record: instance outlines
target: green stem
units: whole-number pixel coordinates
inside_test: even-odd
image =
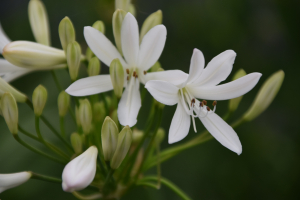
[[[57,87],[60,93],[61,90],[62,92],[62,88],[58,80],[57,76],[55,72],[55,70],[51,70],[51,73]]]
[[[61,135],[64,139],[66,137],[64,123],[64,117],[60,116],[60,127]]]
[[[44,181],[58,183],[62,183],[62,180],[61,179],[48,176],[35,173],[31,172],[32,174],[31,179],[43,180]]]
[[[104,191],[107,187],[110,181],[113,177],[113,175],[115,171],[114,169],[110,169],[107,176],[103,187],[105,189],[103,189]]]
[[[135,185],[142,185],[154,188],[155,189],[159,189],[159,186],[156,184],[148,182],[139,182]]]
[[[78,192],[74,191],[76,192],[71,193],[77,198],[83,200],[92,200],[102,198],[102,194],[98,193],[97,193],[90,195],[83,195]]]
[[[18,124],[18,128],[20,132],[29,137],[39,142],[41,142],[40,139],[36,136],[26,131],[19,125]]]

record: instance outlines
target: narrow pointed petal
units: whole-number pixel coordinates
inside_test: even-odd
[[[176,111],[174,115],[170,126],[169,133],[168,141],[170,145],[171,144],[177,142],[181,140],[187,136],[189,131],[190,125],[190,117],[186,112],[180,102],[177,105]]]
[[[225,121],[216,114],[211,111],[205,118],[199,118],[202,122],[206,129],[210,132],[212,136],[224,146],[232,151],[237,153],[239,156],[242,152],[242,146],[241,144],[238,136],[232,127],[228,125]],[[205,108],[205,112],[207,112]]]
[[[228,50],[223,52],[215,57],[208,63],[206,68],[203,71],[203,72],[197,81],[195,81],[195,85],[212,86],[216,85],[223,81],[228,77],[231,72],[236,55],[236,53],[232,50]]]
[[[9,43],[12,41],[7,37],[7,36],[4,31],[1,25],[1,22],[0,25],[0,52],[2,55],[4,47]]]
[[[123,66],[127,66],[124,60],[114,45],[107,39],[105,35],[98,30],[92,27],[88,26],[87,26],[85,27],[84,28],[84,36],[87,43],[90,48],[97,57],[105,64],[109,67],[113,59],[118,58],[122,64]]]
[[[199,78],[203,71],[205,63],[205,60],[203,55],[201,51],[195,48],[193,52],[193,54],[191,60],[189,74],[189,76],[186,83],[191,84]]]
[[[129,92],[129,88],[127,87],[122,95],[121,99],[118,106],[118,118],[121,125],[125,126],[127,125],[131,127],[135,125],[137,122],[137,116],[141,106],[141,100],[139,88],[139,84],[138,80],[135,80],[135,82],[132,88],[132,92]]]
[[[262,74],[260,73],[251,73],[234,81],[224,84],[216,86],[212,86],[202,87],[203,86],[195,87],[187,86],[188,89],[196,98],[210,100],[226,100],[235,98],[243,95],[250,91],[256,85],[260,78]]]
[[[121,31],[121,37],[122,51],[126,61],[130,66],[136,66],[137,61],[139,52],[139,33],[138,24],[135,18],[131,13],[127,13],[123,21]]]
[[[95,76],[79,79],[81,80],[78,80],[69,86],[65,91],[69,94],[73,96],[86,96],[100,93],[108,91],[113,89],[113,86],[111,80],[110,75],[97,75],[99,76]]]
[[[165,45],[167,30],[166,32],[166,27],[163,25],[158,25],[154,27],[144,36],[144,37],[141,43],[137,66],[141,69],[147,71],[150,67],[154,65],[157,60],[158,60],[162,52]]]
[[[161,81],[155,80],[153,81],[148,81],[145,86],[145,87],[154,98],[161,103],[167,105],[173,105],[177,103],[178,101],[178,92],[179,88],[168,82],[164,81]]]
[[[170,82],[172,84],[179,87],[181,85],[185,83],[188,77],[188,74],[185,73],[180,70],[168,70],[166,71],[155,72],[147,73],[145,76],[145,78],[146,82],[152,80],[158,80]]]

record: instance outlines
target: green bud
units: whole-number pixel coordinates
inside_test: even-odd
[[[148,16],[148,17],[144,22],[141,29],[140,36],[140,42],[141,42],[146,33],[155,26],[161,24],[162,24],[162,12],[163,11],[159,10],[155,12]]]
[[[68,94],[64,91],[60,92],[60,93],[58,97],[58,104],[59,116],[64,117],[67,113],[70,103],[70,95]]]
[[[92,27],[98,30],[104,34],[105,34],[105,26],[103,22],[103,21],[98,20],[98,21],[95,22]]]
[[[86,59],[89,61],[91,61],[89,60],[95,56],[91,49],[88,47],[86,51]]]
[[[80,102],[79,111],[79,115],[80,123],[82,127],[84,133],[89,133],[91,131],[92,125],[92,110],[90,102],[89,103],[88,99],[85,99]]]
[[[230,99],[229,104],[229,110],[230,112],[234,112],[238,107],[239,104],[242,99],[243,96],[238,97],[233,99]],[[232,80],[235,80],[240,78],[246,75],[246,72],[242,69],[241,69],[237,71],[234,76]]]
[[[155,140],[157,144],[160,144],[163,140],[165,137],[165,130],[163,128],[159,128],[156,135]]]
[[[285,75],[283,71],[279,70],[268,78],[260,89],[254,101],[251,106],[245,114],[244,113],[243,119],[247,121],[251,121],[252,120],[258,116],[264,111],[267,109],[274,99],[281,87]]]
[[[75,41],[70,43],[69,42],[67,49],[67,60],[70,76],[72,81],[74,81],[77,79],[78,75],[79,67],[80,67],[81,55],[81,48],[79,44]]]
[[[90,59],[88,67],[88,75],[91,76],[95,76],[100,74],[101,66],[99,59],[96,57],[94,57]]]
[[[121,40],[121,31],[122,23],[127,13],[123,10],[118,9],[114,12],[113,17],[112,23],[113,25],[113,32],[115,40],[115,41],[117,48],[121,55],[123,55],[122,51]]]
[[[158,61],[150,68],[150,72],[156,72],[160,69],[162,69],[161,65],[159,61]]]
[[[132,144],[138,144],[142,139],[144,135],[144,132],[140,130],[139,131],[136,127],[133,131]]]
[[[117,109],[115,110],[111,113],[111,117],[114,122],[115,122],[117,126],[118,128],[120,124],[119,123],[118,118],[118,114]]]
[[[110,164],[112,169],[117,169],[120,165],[126,156],[130,148],[132,140],[132,132],[129,126],[125,126],[119,134],[118,136],[118,140],[116,150],[113,156]]]
[[[110,109],[112,105],[112,101],[110,97],[111,96],[105,96],[105,99],[107,103],[108,108]]]
[[[17,90],[13,87],[0,77],[0,98],[2,98],[3,94],[5,94],[7,92],[11,93],[14,97],[17,102],[22,102],[22,103],[26,101],[27,99],[27,97],[22,93]]]
[[[82,152],[82,139],[80,135],[77,133],[75,132],[71,134],[71,139],[70,137],[71,143],[71,144],[76,154],[81,154]]]
[[[1,108],[2,114],[11,133],[13,134],[17,134],[18,132],[18,109],[17,104],[15,99],[11,93],[4,93],[2,96],[0,104]]]
[[[37,86],[33,92],[32,99],[33,106],[34,108],[34,112],[36,116],[41,116],[42,113],[44,108],[47,101],[48,94],[46,88],[44,86],[40,85],[38,87]]]
[[[119,131],[117,126],[113,120],[109,117],[107,116],[104,121],[101,132],[101,136],[102,142],[103,153],[105,161],[110,161],[112,158],[114,154],[117,147],[118,137],[118,135]]]
[[[79,114],[79,109],[76,105],[75,107],[75,111],[76,123],[78,127],[81,127],[81,124]]]
[[[136,11],[135,6],[131,3],[130,3],[128,11],[129,12],[134,16],[136,16]]]
[[[115,95],[119,98],[122,96],[123,89],[124,83],[124,70],[122,65],[118,58],[116,58],[111,62],[109,70],[110,70],[110,75],[112,83],[114,90]]]
[[[67,48],[69,43],[74,42],[76,37],[75,36],[75,30],[73,24],[69,18],[68,17],[64,17],[66,18],[62,19],[59,25],[59,35],[62,47],[66,54]]]
[[[129,9],[129,7],[131,0],[115,0],[115,10],[120,9],[125,10],[123,11],[128,11]]]
[[[50,46],[50,38],[49,23],[46,9],[42,1],[36,0],[31,0],[29,3],[28,9],[29,19],[32,31],[36,41],[41,44],[43,44],[49,46]]]
[[[94,104],[93,109],[93,117],[96,122],[102,122],[104,120],[105,114],[105,107],[103,102],[98,102]]]

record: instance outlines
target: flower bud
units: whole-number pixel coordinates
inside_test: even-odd
[[[119,125],[118,117],[118,113],[116,108],[111,114],[112,121],[113,120],[116,124],[118,128],[120,124]]]
[[[150,68],[150,72],[156,72],[160,69],[162,69],[161,65],[159,61],[158,61]]]
[[[117,126],[113,120],[109,117],[107,116],[104,121],[101,132],[101,136],[102,142],[103,153],[105,161],[110,161],[112,158],[116,149],[118,140],[118,135],[119,131]]]
[[[85,55],[87,60],[90,61],[90,59],[94,57],[95,56],[91,49],[88,47],[86,50],[86,54]]]
[[[132,138],[132,144],[138,144],[140,142],[144,135],[144,132],[140,130],[139,131],[136,127],[133,131]]]
[[[230,99],[229,104],[229,110],[230,112],[234,112],[237,108],[239,104],[242,99],[243,96],[238,97],[233,99]],[[236,72],[232,80],[235,80],[240,78],[246,75],[246,72],[242,69],[240,69],[240,70]]]
[[[75,132],[71,134],[71,144],[76,154],[78,154],[82,153],[82,139],[80,135],[77,133]]]
[[[90,59],[88,67],[88,75],[91,76],[95,76],[100,74],[101,67],[99,59],[96,57],[94,57]]]
[[[105,34],[105,26],[103,22],[103,21],[98,20],[98,21],[95,22],[92,27],[98,30],[104,34]]]
[[[121,40],[121,31],[122,23],[125,17],[126,13],[124,10],[117,9],[114,13],[113,16],[112,25],[113,23],[113,32],[115,40],[115,41],[117,48],[121,55],[123,55],[122,51]]]
[[[67,113],[70,103],[70,98],[69,94],[68,94],[64,91],[60,92],[60,93],[58,97],[58,104],[59,116],[64,117]]]
[[[110,75],[112,83],[114,90],[115,95],[119,98],[122,96],[124,81],[124,71],[123,67],[118,58],[117,58],[113,60],[110,65]]]
[[[3,54],[4,58],[12,64],[17,66],[26,68],[31,69],[49,69],[62,68],[66,67],[66,58],[64,53],[62,50],[51,47],[37,43],[26,41],[16,41],[10,43],[3,48]]]
[[[20,172],[18,173],[4,174],[0,174],[0,193],[1,193],[6,190],[12,188],[16,187],[24,183],[30,179],[32,175],[32,173],[30,172]]]
[[[67,54],[67,60],[69,71],[70,76],[72,81],[74,81],[77,79],[78,75],[79,67],[80,67],[81,55],[81,48],[79,44],[76,41],[72,41],[74,42],[69,43],[67,47],[66,56]]]
[[[36,41],[41,44],[43,44],[49,46],[50,46],[50,38],[49,23],[47,14],[46,9],[42,1],[38,0],[31,0],[28,7],[29,19],[32,31]]]
[[[79,115],[80,123],[82,127],[84,133],[89,133],[91,131],[92,125],[92,110],[90,102],[89,103],[88,99],[85,99],[80,102],[79,111]]]
[[[281,70],[279,70],[279,71],[270,76],[264,83],[262,87],[260,89],[254,101],[251,106],[248,110],[243,116],[244,120],[249,121],[253,120],[255,118],[268,108],[277,94],[281,86],[284,79],[285,73]]]
[[[114,154],[110,164],[112,169],[117,169],[120,165],[127,154],[131,145],[132,139],[132,132],[129,126],[125,126],[119,134],[118,136],[118,140],[116,150]]]
[[[0,77],[0,98],[2,98],[3,94],[7,92],[11,93],[17,102],[25,102],[27,99],[27,97],[22,93],[17,90],[13,87]]]
[[[146,20],[144,22],[141,29],[140,36],[140,42],[141,42],[145,34],[151,29],[155,26],[161,24],[162,24],[162,11],[160,10],[157,11],[148,16]]]
[[[40,116],[42,113],[46,103],[47,99],[47,95],[48,95],[47,91],[45,87],[41,85],[37,86],[39,87],[36,87],[33,93],[32,97],[32,101],[34,109],[34,112],[36,116]]]
[[[94,104],[93,107],[93,117],[96,122],[102,122],[104,120],[105,114],[105,107],[103,102],[98,102]]]
[[[75,41],[75,30],[73,24],[69,18],[68,17],[64,17],[66,18],[62,19],[59,25],[59,35],[62,47],[66,54],[68,44]]]
[[[136,10],[135,6],[131,3],[130,3],[128,11],[129,12],[134,16],[136,16]]]
[[[81,127],[81,124],[79,114],[79,107],[75,106],[75,111],[76,123],[78,127]]]
[[[63,190],[67,192],[72,192],[84,189],[85,188],[92,182],[95,176],[97,163],[96,162],[98,153],[98,149],[94,146],[92,146],[89,148],[83,153],[68,163],[63,170],[62,179],[63,180],[62,185]]]
[[[129,9],[130,1],[132,0],[115,0],[115,10],[120,9],[125,10],[123,11],[128,11]]]
[[[18,109],[17,104],[14,98],[11,93],[4,93],[2,96],[0,104],[1,108],[2,114],[11,133],[13,134],[17,134],[18,132]]]
[[[163,140],[165,137],[165,130],[163,128],[159,128],[156,135],[155,140],[157,144],[160,144]]]

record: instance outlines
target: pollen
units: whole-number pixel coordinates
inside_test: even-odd
[[[127,76],[127,81],[129,81],[129,76]]]
[[[201,101],[199,104],[200,107],[203,107],[203,103]]]
[[[129,74],[129,69],[126,69],[126,73]]]
[[[191,106],[193,106],[194,108],[195,101],[194,97],[191,101]]]
[[[201,101],[203,102],[203,105],[207,105],[207,101],[205,100]]]
[[[211,110],[207,105],[207,111],[210,111]]]
[[[215,106],[217,105],[217,101],[214,101],[212,105]]]
[[[136,77],[137,73],[136,75],[136,71],[133,72],[133,77]]]
[[[145,76],[147,73],[147,71],[142,72],[144,73]]]

